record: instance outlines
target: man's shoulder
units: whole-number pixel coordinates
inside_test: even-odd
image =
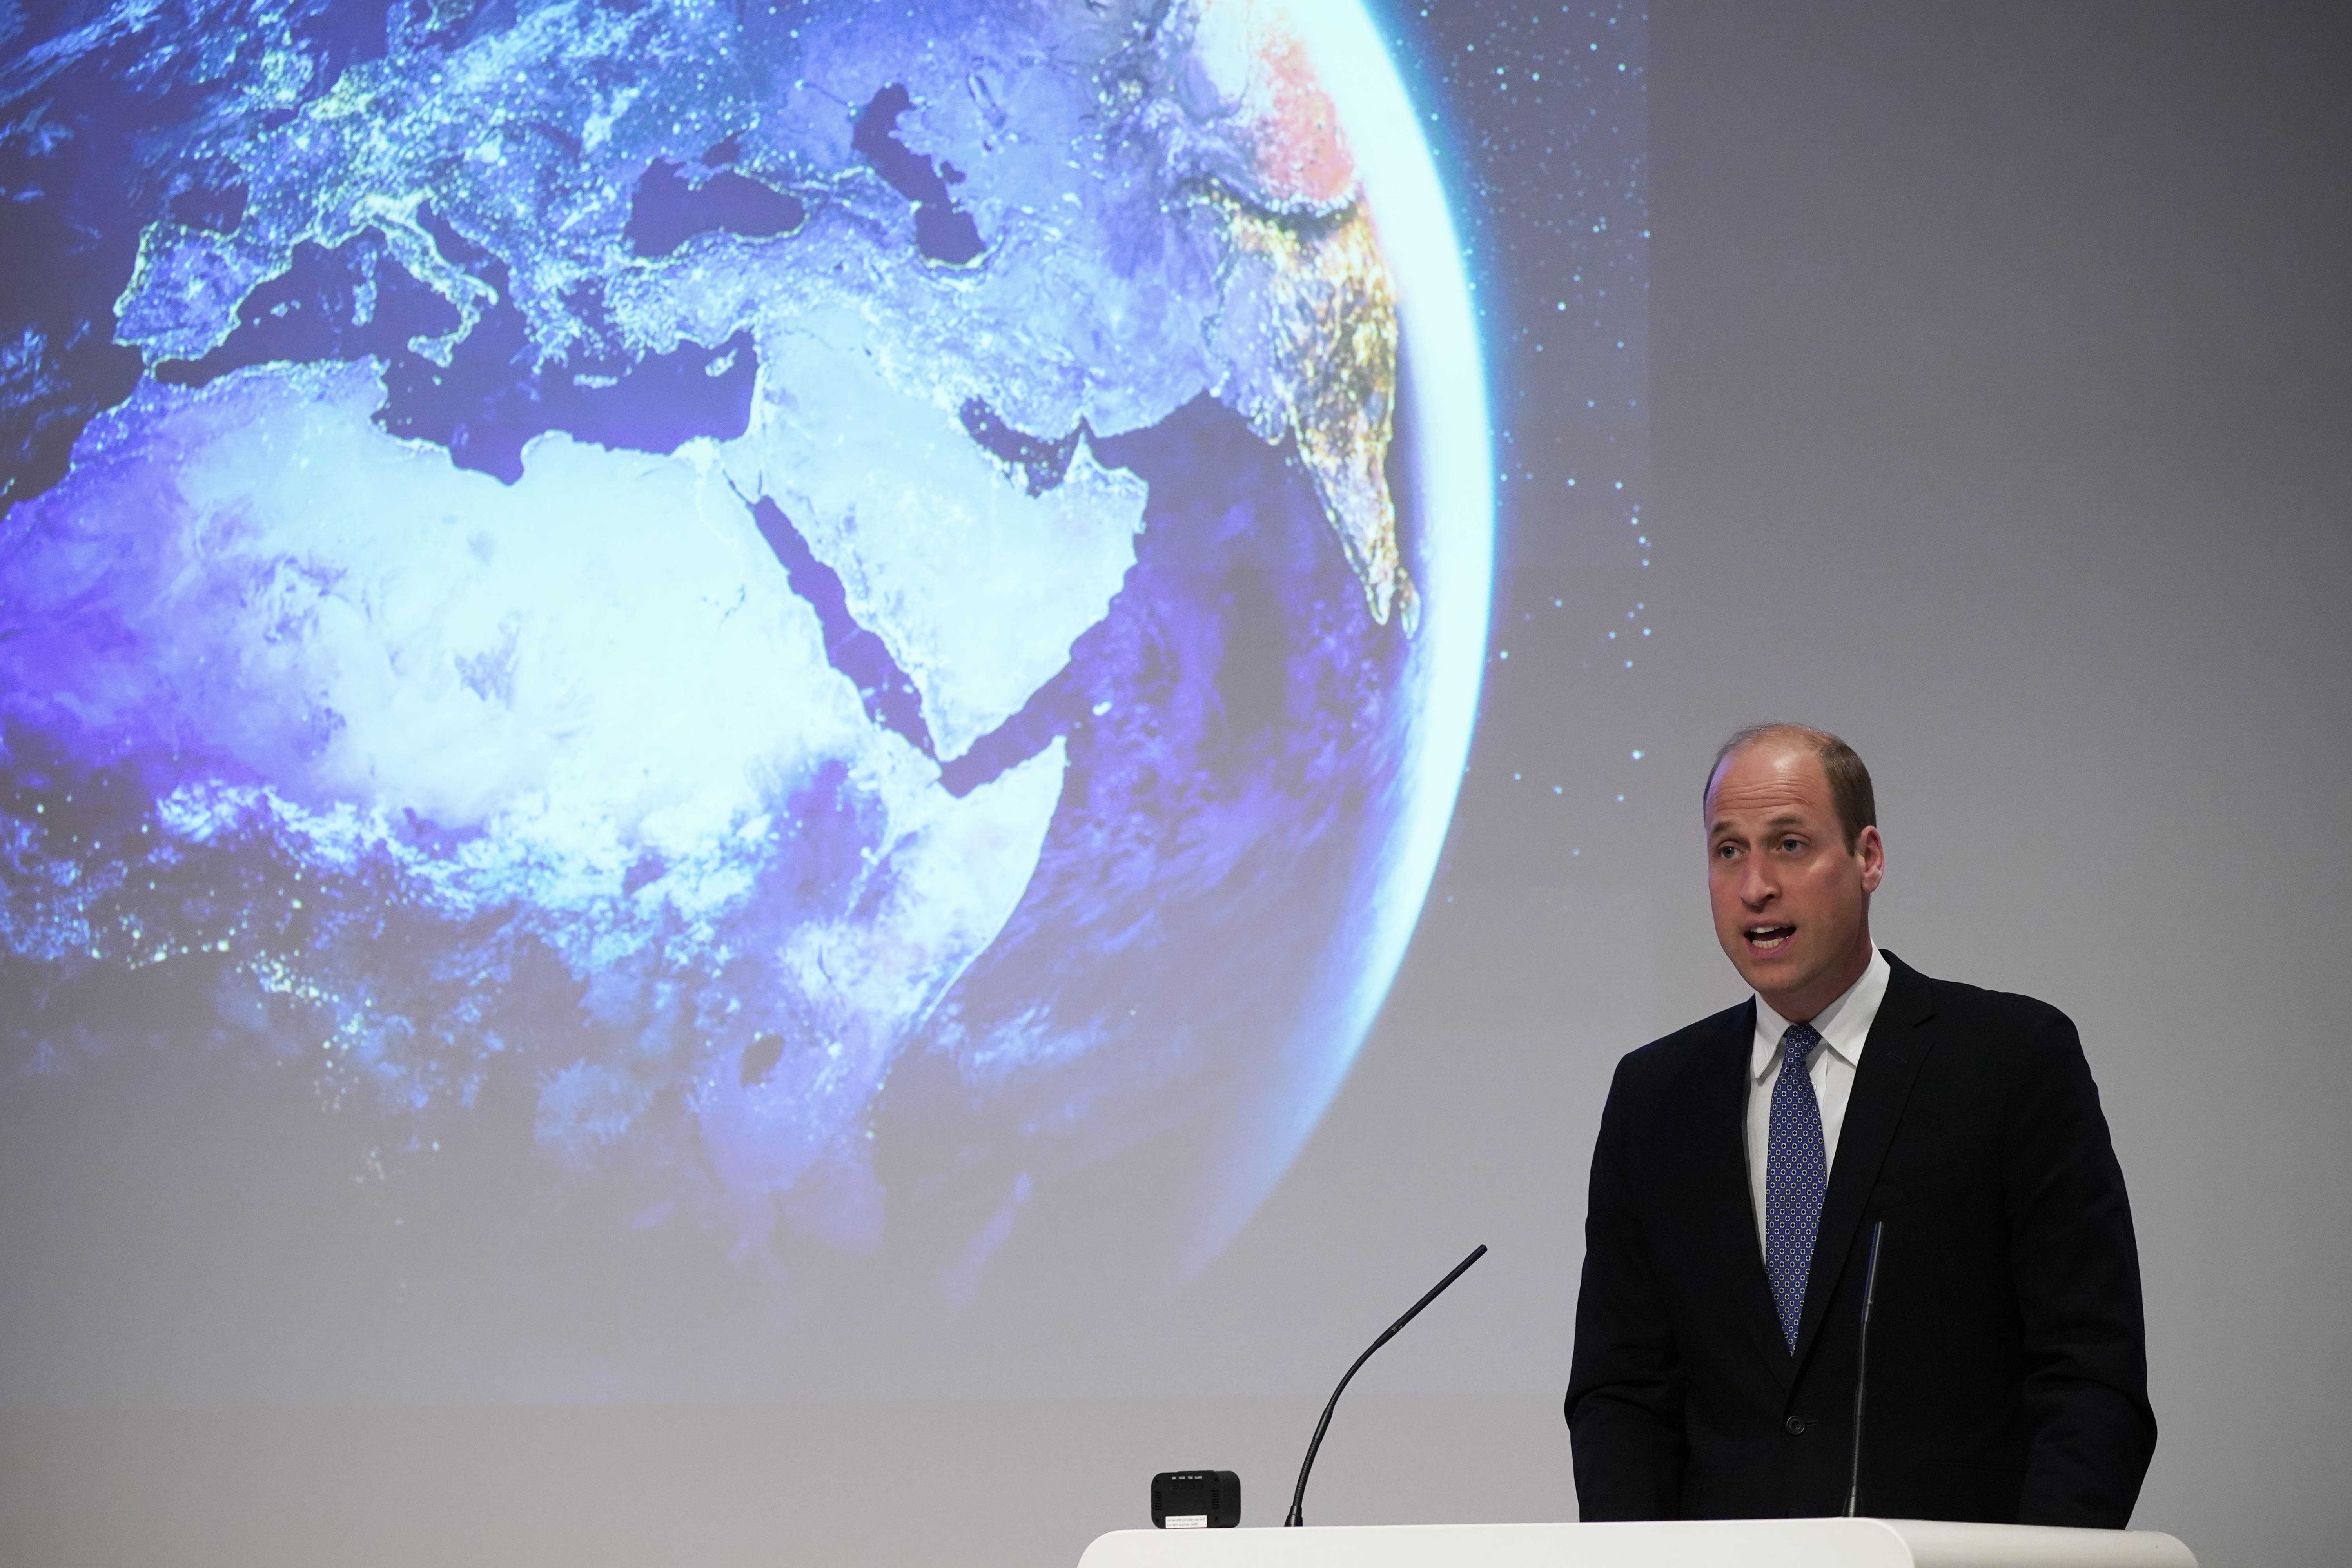
[[[1743,1001],[1634,1049],[1621,1059],[1618,1069],[1619,1083],[1636,1090],[1668,1086],[1692,1069],[1696,1064],[1727,1051],[1743,1052],[1754,1031],[1753,1002]]]
[[[1908,1011],[1994,1037],[2021,1040],[2076,1038],[2075,1025],[2060,1008],[2033,996],[1925,975],[1888,953],[1894,972],[1880,1014],[1898,1019]]]
[[[1879,1018],[1894,1028],[1925,1024],[1942,1043],[1937,1053],[1948,1070],[1981,1074],[2021,1084],[2088,1079],[2089,1068],[2076,1026],[2060,1008],[2033,996],[1923,975],[1889,955],[1895,970]]]

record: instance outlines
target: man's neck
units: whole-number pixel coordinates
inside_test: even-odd
[[[1857,948],[1837,970],[1800,990],[1778,994],[1759,992],[1760,998],[1783,1019],[1791,1024],[1811,1024],[1818,1015],[1852,989],[1868,969],[1875,949],[1865,926]]]

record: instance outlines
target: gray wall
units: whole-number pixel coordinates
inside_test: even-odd
[[[1657,26],[1654,103],[1656,493],[1705,564],[1704,615],[1664,651],[1691,705],[1719,720],[1790,709],[1841,727],[1878,767],[1895,865],[1880,939],[1930,970],[2046,996],[2078,1019],[2101,1079],[2141,1227],[2160,1444],[2137,1519],[2183,1535],[2213,1564],[2320,1563],[2345,1558],[2352,1270],[2343,1215],[2352,1194],[2352,1033],[2339,1001],[2352,682],[2352,334],[2347,14],[2339,7],[2083,5],[1664,10]]]

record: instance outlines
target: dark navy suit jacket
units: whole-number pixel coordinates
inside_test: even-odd
[[[1846,1506],[1865,1260],[1874,1222],[1885,1222],[1869,1339],[1860,1505],[1869,1515],[2122,1528],[2127,1522],[2155,1445],[2136,1243],[2125,1186],[2075,1028],[2042,1002],[1925,977],[1889,954],[1893,975],[1863,1050],[1834,1157],[1794,1354],[1784,1345],[1759,1246],[1743,1142],[1755,1004],[1742,1004],[1631,1053],[1618,1066],[1594,1152],[1568,1415],[1583,1519],[1830,1516]]]

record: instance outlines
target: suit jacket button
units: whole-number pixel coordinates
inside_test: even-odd
[[[1807,1422],[1801,1416],[1790,1415],[1784,1422],[1785,1428],[1790,1435],[1802,1435],[1807,1427]]]

